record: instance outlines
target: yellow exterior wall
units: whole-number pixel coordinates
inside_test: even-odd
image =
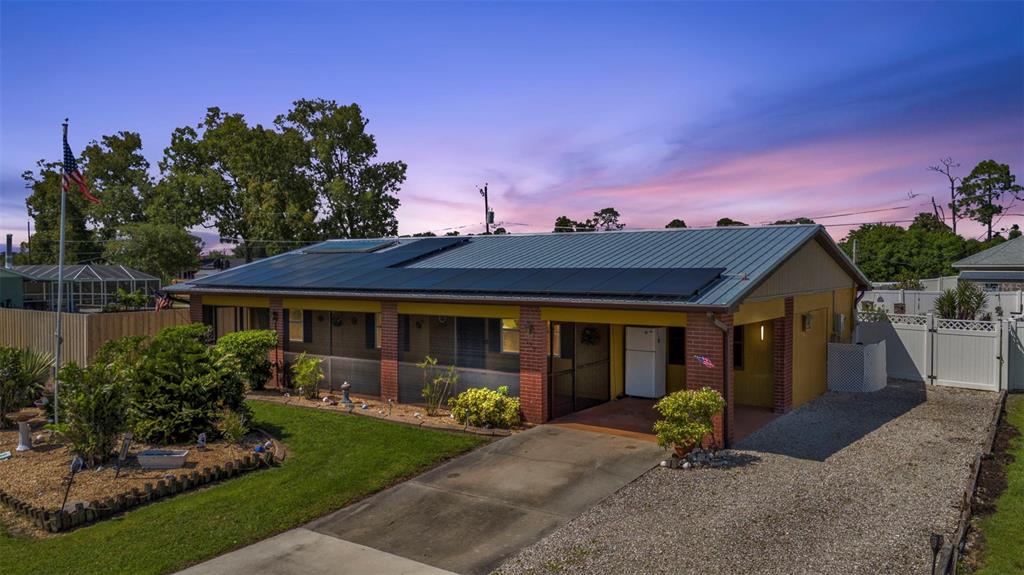
[[[202,301],[203,305],[239,307],[260,307],[265,308],[269,307],[269,297],[263,296],[223,295],[202,295]]]
[[[666,385],[666,394],[669,394],[686,389],[686,367],[683,365],[667,364]]]
[[[421,315],[475,317],[509,319],[519,319],[519,306],[482,305],[412,302],[398,302],[398,314]]]
[[[743,359],[743,369],[734,369],[735,403],[770,408],[774,406],[773,388],[773,336],[772,321],[744,324]],[[764,327],[764,340],[761,339],[761,327]]]
[[[282,302],[285,309],[319,310],[330,311],[376,313],[381,311],[380,301],[362,300],[332,299],[302,298],[284,298]]]
[[[782,317],[785,315],[785,298],[777,298],[775,299],[751,302],[746,302],[740,305],[739,309],[734,313],[733,320],[734,325],[742,325],[752,323],[761,322],[775,318]]]
[[[802,404],[825,392],[827,388],[827,342],[832,341],[849,342],[852,336],[853,304],[855,297],[855,288],[847,288],[826,292],[794,296],[793,353],[793,403],[794,407]],[[845,326],[841,333],[833,337],[834,316],[837,312],[846,315]],[[811,318],[811,328],[804,331],[803,316],[808,313]]]
[[[541,319],[548,321],[578,322],[587,323],[601,323],[640,326],[661,326],[686,327],[686,312],[661,312],[638,310],[625,310],[586,308],[571,308],[541,307]]]

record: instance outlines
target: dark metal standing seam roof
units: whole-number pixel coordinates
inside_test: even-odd
[[[357,284],[382,297],[389,295],[389,281],[415,270],[423,272],[423,281],[432,284],[454,283],[468,270],[561,270],[635,270],[717,269],[717,278],[695,294],[658,304],[709,307],[729,307],[739,302],[786,259],[809,241],[819,241],[863,288],[871,285],[838,248],[821,226],[815,225],[709,228],[607,232],[535,234],[466,237],[463,241],[415,261],[399,263],[397,268],[359,270],[365,265],[399,251],[413,251],[442,238],[432,238],[418,246],[419,239],[402,239],[398,245],[370,253],[308,253],[312,248],[290,252],[170,288],[180,292],[250,291],[287,292],[300,291],[359,296],[342,287]],[[616,303],[633,304],[651,303],[644,295],[619,293],[615,298]],[[548,295],[544,299],[588,301],[589,296]],[[499,289],[495,299],[517,299]]]

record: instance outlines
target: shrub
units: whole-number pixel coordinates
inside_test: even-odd
[[[291,366],[293,377],[292,381],[294,385],[306,399],[319,399],[319,391],[318,384],[324,377],[320,365],[322,360],[318,358],[308,357],[304,351],[299,357],[295,359]]]
[[[935,309],[939,316],[946,319],[975,320],[985,308],[987,301],[987,295],[977,284],[967,281],[958,283],[956,289],[947,289],[935,300]]]
[[[96,363],[83,368],[72,362],[60,369],[60,424],[51,426],[70,442],[74,451],[90,464],[97,464],[106,461],[115,448],[119,436],[127,427],[125,416],[126,406],[126,372],[116,365]]]
[[[263,389],[272,375],[272,365],[267,354],[277,345],[277,333],[271,330],[248,330],[230,333],[222,337],[217,341],[216,346],[226,353],[233,355],[238,360],[241,376],[250,389],[256,390]]]
[[[659,445],[663,447],[671,445],[683,449],[687,449],[699,443],[705,437],[714,433],[712,418],[724,410],[725,402],[721,395],[715,390],[706,387],[699,390],[684,390],[673,393],[663,398],[655,404],[655,410],[663,417],[655,423],[654,428]]]
[[[448,400],[452,414],[456,420],[463,424],[481,427],[489,426],[500,428],[509,428],[519,423],[520,401],[518,397],[509,397],[507,386],[501,386],[496,391],[486,388],[474,388],[468,389],[457,396]]]
[[[6,427],[9,423],[7,416],[27,404],[42,393],[44,384],[48,379],[53,360],[49,355],[28,349],[21,350],[11,347],[0,347],[0,428]]]
[[[427,355],[423,362],[417,364],[423,371],[423,385],[421,393],[427,405],[426,409],[427,415],[434,416],[445,401],[450,396],[451,390],[455,389],[459,377],[454,366],[449,366],[446,370],[431,377],[437,365],[437,360]]]
[[[218,430],[223,438],[232,443],[240,443],[249,431],[248,419],[244,414],[232,411],[225,411],[218,423]]]
[[[143,441],[158,443],[173,443],[193,440],[201,432],[211,431],[225,409],[248,414],[244,403],[245,385],[238,372],[236,358],[220,349],[206,344],[210,338],[209,329],[200,323],[166,328],[157,333],[149,344],[139,351],[137,361],[132,362],[122,354],[119,360],[133,365],[130,380],[130,399],[129,418],[137,438]]]

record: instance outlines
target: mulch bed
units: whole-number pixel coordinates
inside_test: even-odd
[[[1015,461],[1014,455],[1009,452],[1011,441],[1021,435],[1021,431],[1007,421],[1005,405],[994,440],[992,453],[982,458],[976,489],[973,496],[972,505],[973,515],[965,546],[966,552],[961,559],[964,565],[971,571],[979,567],[984,545],[984,536],[980,530],[975,528],[979,518],[994,513],[996,501],[1008,485],[1006,473],[1006,468]]]
[[[253,432],[238,445],[221,441],[208,443],[206,449],[198,450],[194,444],[170,446],[153,446],[133,442],[127,461],[118,474],[112,461],[102,466],[84,469],[76,474],[64,509],[71,511],[77,503],[86,504],[92,501],[100,501],[137,490],[143,491],[147,484],[154,485],[158,482],[171,483],[176,479],[181,480],[205,468],[224,467],[252,454],[255,446],[267,440],[263,435]],[[74,453],[57,435],[43,429],[44,421],[37,413],[29,420],[32,426],[33,450],[24,452],[15,452],[19,433],[15,430],[0,430],[0,452],[11,451],[12,458],[0,461],[0,490],[26,504],[38,508],[55,511],[60,509]],[[190,450],[183,468],[162,470],[142,469],[133,455],[152,447]],[[19,531],[21,526],[9,520],[11,513],[2,513],[0,520]]]
[[[513,429],[478,428],[462,424],[455,420],[447,408],[439,408],[437,415],[428,416],[424,405],[393,403],[389,404],[377,397],[353,395],[349,396],[355,405],[352,414],[371,417],[409,425],[439,429],[468,432],[488,436],[506,436],[525,429],[525,427]],[[248,398],[290,405],[346,413],[348,409],[339,403],[343,397],[339,394],[331,394],[321,393],[319,400],[306,399],[292,391],[260,390],[249,392]]]

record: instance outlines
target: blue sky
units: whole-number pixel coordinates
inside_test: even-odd
[[[253,122],[268,123],[295,99],[320,97],[361,104],[380,146],[380,159],[402,159],[410,165],[398,216],[402,234],[458,226],[465,232],[479,231],[483,211],[475,187],[489,181],[496,216],[513,232],[548,230],[558,214],[580,219],[605,206],[617,207],[629,227],[659,227],[674,217],[705,226],[724,216],[753,222],[900,206],[891,211],[821,221],[831,223],[905,219],[924,209],[930,195],[945,198],[944,179],[925,168],[947,154],[961,161],[963,175],[978,161],[991,158],[1007,163],[1024,179],[1024,3],[514,3],[309,3],[5,2],[0,5],[0,228],[25,236],[24,186],[19,175],[41,158],[58,158],[61,118],[71,117],[71,143],[76,150],[104,134],[125,130],[141,132],[147,157],[156,165],[174,127],[198,123],[209,105],[244,114]],[[999,224],[1024,223],[1024,218],[1009,215]],[[846,226],[830,229],[839,238]]]

